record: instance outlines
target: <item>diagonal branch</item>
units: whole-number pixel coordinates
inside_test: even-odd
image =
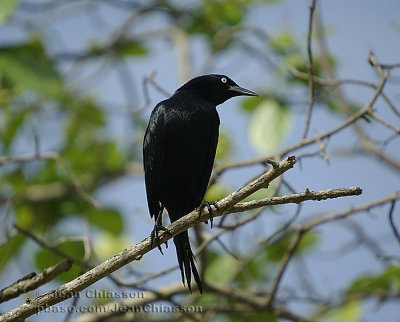
[[[384,87],[388,78],[388,74],[384,73],[379,83],[376,87],[374,94],[367,104],[360,110],[356,113],[353,114],[340,124],[326,132],[323,132],[313,137],[306,139],[300,140],[299,142],[292,145],[279,152],[274,154],[282,157],[288,155],[288,154],[315,143],[318,143],[338,133],[347,127],[355,123],[356,121],[372,111],[372,108],[378,98],[382,93]],[[256,164],[265,164],[266,160],[267,160],[274,156],[269,155],[248,160],[235,162],[227,164],[221,167],[216,169],[211,179],[212,184],[223,172],[227,170],[251,165]]]
[[[393,214],[396,200],[393,200],[392,203],[391,207],[389,211],[389,220],[393,233],[395,237],[398,242],[399,244],[400,242],[400,235],[398,229],[397,229],[393,220]]]
[[[43,295],[29,301],[0,316],[0,321],[12,321],[24,319],[48,307],[67,299],[123,266],[135,260],[140,260],[144,255],[157,246],[150,243],[150,236],[142,241],[128,248],[71,281]],[[267,186],[273,180],[294,166],[297,160],[293,157],[289,157],[279,162],[274,162],[272,167],[258,178],[254,180],[245,186],[235,191],[217,203],[220,210],[213,211],[213,217],[221,216],[230,212],[235,206],[239,202],[256,191]],[[206,208],[199,217],[199,211],[195,210],[172,224],[168,228],[172,235],[175,236],[202,221],[209,219],[209,214]],[[164,233],[160,237],[160,243],[164,243],[172,237],[168,234]]]
[[[5,288],[0,291],[0,303],[10,300],[10,299],[18,297],[19,295],[35,289],[47,283],[52,280],[58,276],[62,273],[67,271],[71,268],[72,264],[71,260],[67,259],[55,265],[44,270],[41,274],[37,275],[34,272],[22,278],[11,285]]]
[[[284,273],[288,265],[298,246],[305,231],[303,230],[299,230],[292,239],[290,243],[282,260],[281,265],[277,274],[274,279],[273,284],[271,288],[271,291],[267,298],[267,307],[268,307],[272,306],[273,302]]]

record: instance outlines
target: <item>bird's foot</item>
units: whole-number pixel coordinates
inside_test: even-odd
[[[156,241],[157,245],[157,247],[163,256],[164,255],[160,244],[159,232],[162,231],[171,236],[172,238],[173,236],[169,230],[165,227],[159,224],[155,224],[150,236],[150,240],[151,246],[152,248],[154,240]],[[168,244],[166,240],[165,245],[166,243],[166,248],[168,248]]]
[[[199,219],[205,207],[207,207],[209,214],[209,216],[211,228],[213,227],[213,211],[211,206],[213,206],[217,209],[215,210],[220,210],[216,202],[212,201],[210,202],[203,200],[199,207],[198,206],[199,215]],[[205,221],[206,225],[208,222],[209,221]]]

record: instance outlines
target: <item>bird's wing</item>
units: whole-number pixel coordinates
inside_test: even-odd
[[[201,173],[202,173],[199,184],[197,188],[197,195],[203,199],[207,189],[211,174],[214,162],[218,142],[219,132],[219,118],[217,113],[216,117],[210,118],[208,124],[209,128],[208,132],[209,138],[208,140],[204,140],[203,143],[208,142],[208,145],[204,147],[204,155],[201,156],[199,161],[201,162],[199,165]]]
[[[214,164],[215,154],[217,150],[219,131],[218,132],[218,127],[215,127],[209,144],[208,149],[207,159],[204,165],[205,168],[204,168],[206,175],[204,175],[202,181],[200,185],[200,190],[201,188],[200,195],[204,197],[205,193],[206,193],[212,170]]]
[[[143,160],[144,164],[146,189],[149,211],[151,217],[156,216],[162,208],[160,201],[161,193],[161,180],[163,169],[165,150],[165,138],[166,134],[165,113],[164,107],[162,103],[159,103],[152,112],[148,126],[144,137],[143,146]]]

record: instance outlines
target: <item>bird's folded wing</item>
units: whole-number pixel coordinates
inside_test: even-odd
[[[164,107],[162,103],[159,103],[153,111],[150,118],[149,124],[146,131],[143,144],[143,159],[145,171],[145,178],[147,197],[150,214],[151,217],[156,216],[162,207],[160,203],[161,193],[161,181],[163,170],[165,150],[166,125],[163,111]]]

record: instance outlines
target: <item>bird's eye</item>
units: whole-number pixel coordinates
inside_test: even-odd
[[[221,80],[223,83],[227,83],[227,79],[224,77],[222,77]]]

